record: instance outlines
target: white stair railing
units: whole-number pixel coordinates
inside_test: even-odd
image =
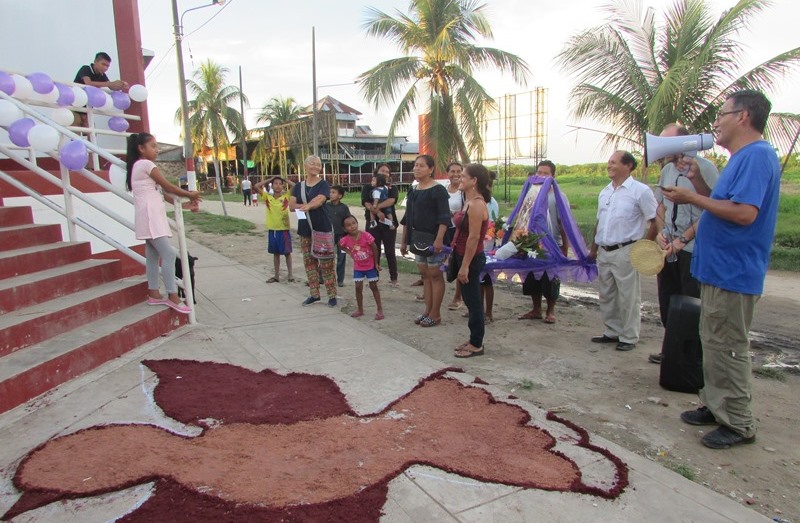
[[[68,169],[60,163],[61,179],[37,165],[37,152],[31,147],[25,148],[0,143],[0,152],[30,171],[62,189],[65,203],[63,207],[53,202],[31,187],[0,170],[0,178],[53,211],[65,217],[70,241],[75,241],[76,233],[75,226],[79,227],[141,264],[145,265],[145,258],[88,222],[75,215],[72,200],[73,196],[132,231],[135,227],[132,222],[71,185]],[[81,141],[92,154],[95,169],[99,169],[99,158],[103,158],[111,164],[122,169],[126,168],[125,162],[96,144],[93,136],[99,132],[123,136],[129,134],[102,130],[88,129],[91,139],[87,140],[70,129],[59,124],[31,106],[0,91],[0,98],[8,101],[21,110],[23,114],[51,127],[60,134],[59,149],[68,139]],[[175,219],[168,220],[172,229],[177,232],[183,277],[183,281],[178,281],[179,286],[183,288],[187,304],[190,308],[189,323],[195,325],[194,295],[190,275],[181,202],[180,198],[174,197]],[[120,198],[129,206],[133,204],[132,195],[85,168],[74,171]],[[58,160],[58,155],[53,152],[46,152],[51,157]],[[91,113],[92,109],[88,108],[90,125],[93,120]],[[124,115],[132,120],[139,117]],[[73,127],[72,129],[87,130]],[[51,106],[47,104],[38,105]]]

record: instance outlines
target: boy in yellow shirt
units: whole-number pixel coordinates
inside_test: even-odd
[[[282,179],[278,176],[272,176],[256,184],[253,189],[265,203],[266,211],[267,252],[273,254],[274,268],[274,276],[267,280],[267,283],[279,282],[280,264],[280,255],[285,256],[287,268],[287,281],[293,282],[291,254],[292,250],[292,241],[290,233],[289,202],[291,197],[290,191],[294,183],[290,181]],[[264,187],[271,182],[272,193],[268,192]]]

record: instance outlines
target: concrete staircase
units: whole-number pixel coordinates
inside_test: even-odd
[[[60,225],[34,225],[31,207],[0,207],[0,413],[7,411],[140,345],[187,323],[187,317],[163,306],[146,305],[147,284],[142,276],[124,278],[121,260],[92,258],[89,242],[63,242]]]

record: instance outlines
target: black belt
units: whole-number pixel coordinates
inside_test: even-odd
[[[607,246],[601,246],[601,248],[608,252],[616,250],[629,245],[633,243],[637,240],[629,240],[631,241],[624,242],[619,244]]]

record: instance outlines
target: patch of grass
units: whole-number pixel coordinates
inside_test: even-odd
[[[696,476],[695,472],[687,465],[670,460],[665,460],[661,462],[665,467],[681,475],[690,481],[694,481]]]
[[[781,369],[769,367],[762,367],[757,368],[752,371],[756,376],[761,378],[768,379],[776,380],[782,382],[786,381],[786,376],[785,372]]]
[[[238,234],[255,235],[259,234],[256,225],[249,221],[237,218],[218,215],[211,213],[201,211],[197,213],[183,213],[184,221],[187,227],[204,233],[224,235]]]
[[[531,390],[534,388],[534,384],[531,380],[525,379],[523,379],[519,384],[519,388],[526,390]]]
[[[398,256],[396,259],[397,261],[398,272],[406,274],[418,274],[419,270],[417,264],[413,261]],[[383,266],[382,270],[386,268]],[[382,263],[385,265],[385,262]]]

